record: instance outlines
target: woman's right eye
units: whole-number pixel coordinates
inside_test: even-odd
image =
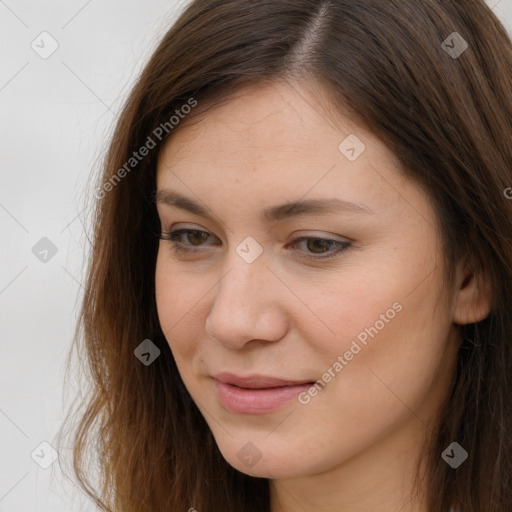
[[[192,247],[201,247],[200,243],[206,241],[210,235],[206,231],[187,229],[179,229],[174,231],[162,231],[159,237],[162,240],[170,241],[172,245],[176,250],[186,252],[192,252],[196,249]],[[184,234],[188,240],[192,242],[190,245],[181,241]],[[197,244],[193,242],[194,239],[198,242]]]

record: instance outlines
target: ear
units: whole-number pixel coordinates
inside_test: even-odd
[[[453,322],[460,325],[474,323],[484,320],[490,313],[492,305],[493,290],[491,280],[488,272],[480,266],[478,270],[469,265],[465,265],[459,269],[456,284],[455,306],[453,316]]]

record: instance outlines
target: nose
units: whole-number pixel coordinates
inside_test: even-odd
[[[249,342],[253,340],[266,341],[276,341],[284,337],[287,329],[286,310],[284,304],[286,300],[286,288],[267,265],[265,258],[261,256],[251,263],[247,263],[235,253],[230,260],[231,265],[213,290],[214,298],[207,318],[205,327],[207,334],[227,348],[238,349],[242,348]]]

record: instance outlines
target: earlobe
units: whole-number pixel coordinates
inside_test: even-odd
[[[491,280],[488,273],[482,270],[478,272],[466,271],[458,281],[458,289],[456,293],[456,302],[453,317],[453,322],[461,325],[473,323],[481,321],[488,317],[491,312],[493,291]]]

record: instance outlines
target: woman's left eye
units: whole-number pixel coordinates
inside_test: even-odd
[[[173,249],[181,253],[197,253],[204,244],[203,243],[211,236],[206,231],[187,229],[179,229],[171,232],[164,231],[159,235],[159,239],[171,242]],[[307,259],[326,259],[334,256],[347,249],[351,246],[350,242],[318,237],[300,237],[293,241],[290,245],[296,245],[305,241],[306,252],[310,256],[301,256]],[[184,234],[191,244],[182,242]],[[329,252],[328,248],[333,248]]]

